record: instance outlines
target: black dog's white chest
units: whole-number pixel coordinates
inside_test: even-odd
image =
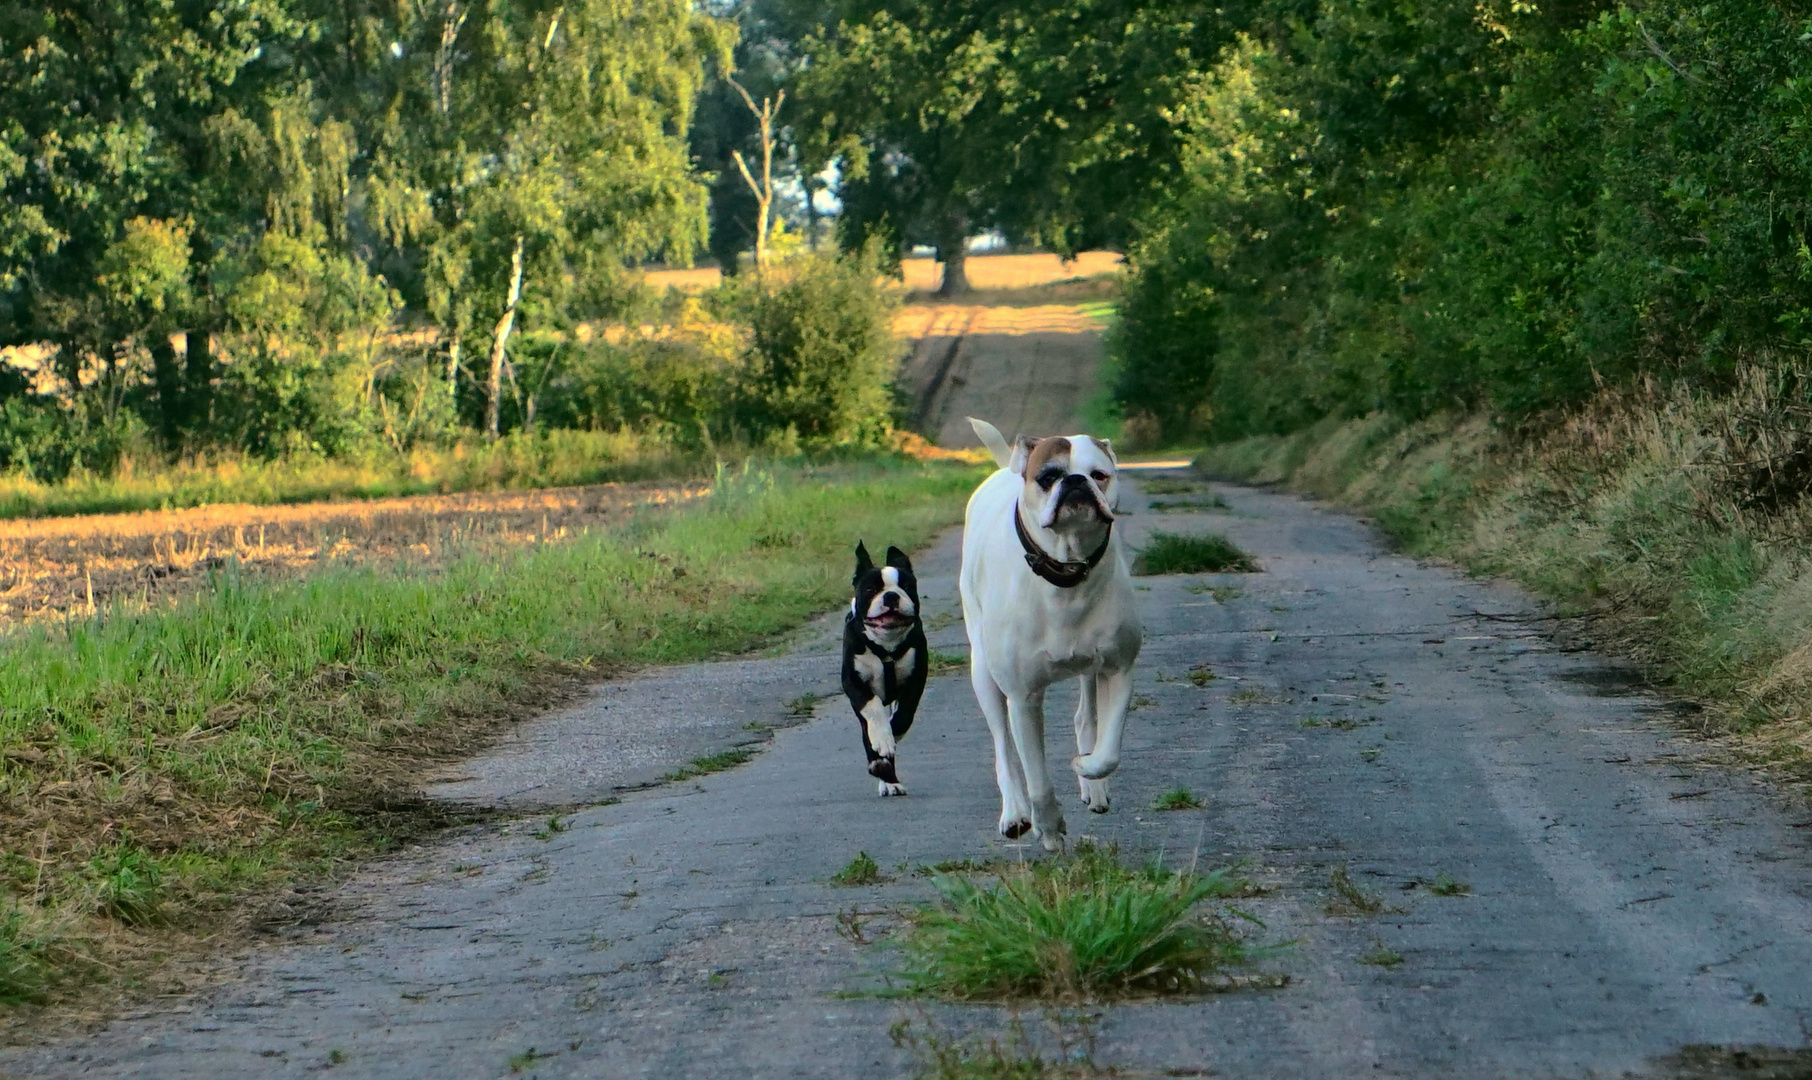
[[[880,699],[883,704],[892,704],[901,698],[901,686],[909,684],[922,665],[923,659],[914,643],[909,641],[896,651],[886,650],[865,638],[866,649],[851,657],[852,665],[860,681],[868,688],[871,695]]]

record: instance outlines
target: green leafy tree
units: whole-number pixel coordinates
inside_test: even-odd
[[[1127,239],[1143,201],[1175,168],[1182,143],[1168,115],[1183,101],[1199,67],[1211,61],[1229,36],[1229,21],[1207,4],[1053,0],[1001,5],[964,0],[839,0],[812,8],[824,28],[804,39],[796,79],[803,119],[797,126],[809,167],[837,158],[843,163],[844,243],[859,247],[873,235],[896,255],[905,243],[930,242],[945,265],[944,294],[966,292],[964,238],[990,227],[1067,252]]]

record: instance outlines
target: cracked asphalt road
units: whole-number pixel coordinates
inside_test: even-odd
[[[1239,861],[1266,892],[1250,902],[1260,943],[1288,943],[1261,962],[1287,986],[1101,1010],[1096,1061],[1133,1073],[1266,1077],[1596,1077],[1704,1075],[1661,1061],[1687,1043],[1806,1048],[1812,1022],[1812,812],[1786,804],[1750,775],[1716,768],[1649,695],[1624,691],[1602,660],[1556,651],[1528,622],[1529,602],[1512,590],[1386,553],[1363,523],[1291,496],[1216,485],[1231,512],[1150,513],[1134,498],[1128,532],[1222,530],[1261,560],[1262,574],[1143,578],[1148,635],[1111,815],[1093,818],[1069,800],[1070,830],[1174,860]],[[845,1077],[909,1075],[913,1063],[885,1033],[907,1007],[849,991],[881,986],[889,945],[858,945],[838,930],[844,912],[884,932],[889,908],[930,893],[917,865],[1026,849],[999,841],[987,735],[959,667],[934,679],[900,762],[911,798],[880,800],[863,770],[856,726],[839,699],[820,702],[812,719],[789,720],[789,702],[837,690],[833,614],[773,658],[693,665],[606,686],[447,777],[439,795],[521,809],[521,819],[451,835],[370,867],[336,895],[329,920],[232,960],[239,974],[193,999],[156,1002],[84,1038],[0,1052],[0,1073],[20,1077],[455,1077]],[[920,558],[934,648],[960,654],[954,532]],[[772,744],[749,764],[693,780],[627,791],[700,754],[763,735]],[[1384,905],[1375,915],[1330,915],[1330,873],[1340,867]],[[1000,1031],[1007,1015],[994,1007],[935,1006],[927,1015],[954,1031]],[[858,850],[868,851],[895,880],[852,890],[827,883]],[[1204,810],[1154,814],[1153,797],[1181,785],[1203,798]],[[1072,694],[1052,694],[1051,740],[1067,740]],[[1470,887],[1468,896],[1432,895],[1441,874]]]

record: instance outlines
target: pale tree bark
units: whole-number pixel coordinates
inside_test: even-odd
[[[773,180],[774,122],[786,96],[783,89],[776,98],[764,98],[759,108],[747,90],[731,78],[730,84],[736,89],[759,124],[761,144],[761,178],[757,180],[740,151],[733,150],[732,154],[743,177],[757,200],[758,208],[755,238],[755,262],[758,273],[766,266],[768,259],[767,248],[773,201]]]
[[[448,0],[444,11],[441,38],[433,70],[433,81],[438,109],[443,116],[450,114],[452,90],[452,71],[457,37],[470,11],[461,11],[458,0]]]
[[[948,219],[939,230],[937,255],[943,266],[942,280],[937,295],[944,297],[962,296],[971,292],[971,286],[966,274],[966,221],[960,217]]]
[[[451,334],[447,351],[446,370],[446,380],[449,396],[457,406],[458,394],[458,378],[461,348],[457,328]]]
[[[499,437],[501,385],[503,369],[507,355],[507,343],[513,327],[520,299],[523,276],[524,238],[519,234],[514,241],[511,276],[506,305],[495,327],[490,361],[486,410],[486,429],[488,437],[493,440]]]

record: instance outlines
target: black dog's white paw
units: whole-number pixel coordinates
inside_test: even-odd
[[[878,795],[883,798],[890,797],[902,797],[907,795],[907,791],[904,785],[896,782],[892,784],[882,779],[878,784]]]

